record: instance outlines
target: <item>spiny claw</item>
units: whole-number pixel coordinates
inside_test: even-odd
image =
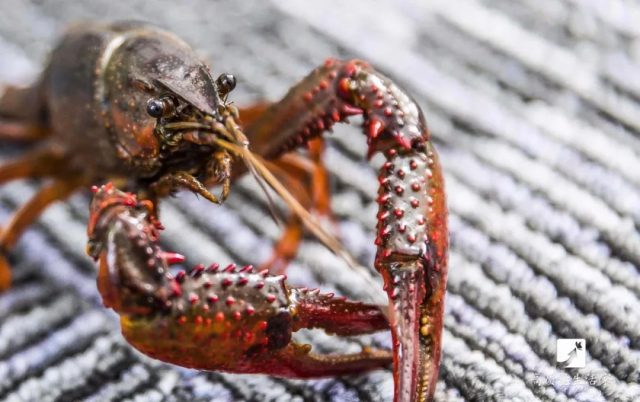
[[[340,375],[383,367],[391,363],[391,352],[367,349],[355,354],[322,356],[310,353],[310,345],[299,345],[291,339],[292,332],[302,328],[321,328],[340,335],[355,335],[389,328],[380,307],[354,302],[313,291],[291,288],[286,284],[284,275],[274,276],[266,272],[255,272],[252,266],[238,267],[232,263],[221,269],[219,264],[197,265],[190,272],[180,271],[174,274],[169,271],[168,264],[184,259],[181,255],[164,251],[159,246],[157,236],[149,236],[150,229],[155,227],[148,202],[138,202],[135,197],[109,186],[103,186],[96,193],[91,206],[91,222],[88,232],[92,255],[99,261],[98,287],[105,305],[112,308],[120,315],[123,334],[132,345],[149,356],[185,367],[241,373],[257,373],[299,378]]]
[[[269,158],[275,158],[301,146],[311,139],[321,135],[335,124],[347,120],[350,115],[362,114],[363,132],[367,139],[367,157],[371,158],[376,152],[382,152],[387,160],[380,171],[378,200],[379,204],[376,268],[383,275],[390,302],[391,331],[394,338],[394,357],[395,401],[420,401],[433,399],[440,359],[442,320],[447,269],[447,250],[448,246],[447,215],[442,175],[421,108],[407,93],[365,62],[358,60],[341,61],[329,59],[323,65],[312,72],[254,123],[250,138],[260,140],[253,144],[254,151]]]

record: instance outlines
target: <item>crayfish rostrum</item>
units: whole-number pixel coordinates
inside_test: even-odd
[[[404,91],[365,62],[328,60],[291,89],[280,102],[238,109],[226,100],[236,83],[231,73],[214,78],[188,45],[171,33],[142,23],[80,24],[69,29],[53,52],[41,78],[30,88],[9,88],[0,101],[0,138],[34,142],[28,154],[0,166],[0,183],[19,178],[46,178],[50,181],[17,211],[0,233],[0,248],[5,256],[18,237],[48,204],[65,198],[80,188],[111,181],[95,188],[88,231],[88,253],[99,262],[98,287],[105,304],[120,314],[123,334],[132,345],[153,358],[191,368],[303,378],[340,375],[393,365],[397,402],[432,399],[439,368],[448,247],[447,217],[441,168],[420,108]],[[292,216],[270,262],[258,272],[251,267],[196,266],[188,273],[171,274],[168,266],[184,257],[161,249],[157,240],[161,226],[156,205],[159,199],[180,189],[188,189],[215,203],[223,202],[234,179],[260,160],[283,181],[303,207],[328,213],[327,176],[321,161],[321,136],[336,123],[361,114],[370,156],[380,151],[387,158],[379,173],[376,269],[382,274],[390,302],[388,310],[288,285],[281,274],[301,239],[303,218]],[[368,348],[351,355],[318,355],[292,340],[291,333],[301,328],[322,328],[337,335],[355,335],[390,328],[393,339],[393,352]],[[10,271],[6,258],[0,257],[0,286],[9,287]],[[310,148],[305,156],[291,152],[304,145]],[[208,191],[214,184],[223,186],[219,196]]]

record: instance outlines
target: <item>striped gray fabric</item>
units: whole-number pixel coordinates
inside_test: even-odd
[[[0,83],[19,83],[36,76],[60,30],[70,21],[93,19],[138,19],[156,22],[185,38],[211,62],[215,72],[232,71],[240,82],[232,97],[239,105],[262,99],[275,100],[327,56],[365,58],[412,92],[424,109],[444,165],[451,218],[451,258],[441,375],[437,392],[437,400],[531,400],[640,401],[640,53],[640,3],[624,0],[462,0],[452,1],[388,0],[343,2],[257,1],[52,1],[0,0]],[[310,381],[196,372],[162,364],[137,353],[120,337],[117,318],[101,306],[95,285],[95,267],[83,253],[89,196],[80,194],[49,209],[11,255],[16,279],[13,288],[0,296],[0,398],[9,401],[259,401],[379,401],[392,399],[393,384],[390,371]],[[267,259],[280,231],[268,216],[264,197],[250,177],[239,181],[225,206],[216,207],[185,193],[162,204],[166,248],[187,254],[190,262],[258,263]],[[334,177],[333,205],[345,246],[367,267],[372,265],[376,182],[375,170],[363,162],[364,140],[353,127],[340,126],[331,137],[325,160]],[[289,273],[290,281],[361,299],[372,296],[360,278],[315,240],[307,239]],[[341,339],[306,330],[296,336],[321,352],[356,351],[362,345],[390,346],[389,334]],[[585,338],[587,355],[585,368],[562,369],[556,365],[556,339]],[[39,184],[22,181],[0,186],[0,223],[33,193]],[[2,143],[1,161],[20,153],[20,148]]]

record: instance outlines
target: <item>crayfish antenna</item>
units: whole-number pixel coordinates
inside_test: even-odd
[[[260,157],[249,150],[245,148],[221,139],[215,140],[220,146],[230,150],[241,157],[247,165],[254,169],[259,176],[280,196],[287,205],[302,221],[305,226],[327,247],[335,254],[343,259],[352,268],[356,270],[363,275],[363,278],[373,286],[377,286],[370,273],[358,264],[356,260],[341,244],[337,238],[326,231],[321,225],[295,198],[280,182],[270,171]]]

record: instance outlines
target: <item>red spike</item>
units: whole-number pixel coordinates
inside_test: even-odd
[[[253,306],[249,305],[248,307],[247,305],[246,311],[247,315],[251,316],[252,315],[255,313],[255,308]]]
[[[173,264],[180,263],[185,261],[185,256],[177,253],[169,252],[161,252],[160,257],[164,259],[165,260],[167,264]]]
[[[212,304],[218,301],[219,299],[219,297],[218,296],[214,294],[209,294],[211,295],[207,296],[207,301]]]
[[[331,113],[331,115],[332,119],[336,122],[339,122],[341,119],[339,111],[337,109],[333,109]]]
[[[238,271],[241,273],[251,272],[253,269],[253,265],[247,265],[243,267]]]
[[[184,281],[186,274],[184,270],[181,270],[176,274],[175,279],[177,282],[181,283]]]
[[[259,283],[258,281],[254,287],[257,289],[262,289],[264,287],[265,283],[263,281],[259,281]]]
[[[411,141],[406,137],[400,133],[395,133],[397,134],[394,134],[397,141],[402,147],[408,150],[412,148]]]
[[[182,290],[179,284],[176,280],[172,280],[170,283],[171,288],[172,296],[176,297],[180,297],[182,294]]]
[[[214,273],[218,271],[219,267],[220,267],[218,263],[211,263],[207,269],[207,272]]]
[[[223,283],[221,283],[223,287],[227,287],[231,285],[232,284],[232,280],[228,278],[226,278],[221,282]]]
[[[199,300],[199,296],[197,294],[193,293],[189,295],[189,302],[193,305],[195,305]]]
[[[265,269],[261,271],[258,273],[264,277],[267,277],[269,273],[269,270],[267,269]]]
[[[380,211],[377,215],[378,220],[385,220],[389,217],[390,213],[388,210],[382,210],[384,211]]]
[[[205,269],[205,268],[203,264],[198,264],[194,266],[190,273],[191,276],[195,278],[199,277],[203,272]]]
[[[232,263],[233,264],[230,264],[226,267],[224,268],[223,272],[234,272],[236,268],[236,265]]]
[[[384,204],[390,199],[391,195],[388,193],[384,193],[378,197],[377,202],[380,204]]]
[[[241,313],[238,311],[237,311],[233,313],[233,316],[235,320],[240,320],[241,318]]]
[[[234,304],[236,300],[235,299],[233,296],[228,296],[225,302],[226,305],[229,306],[233,305]]]
[[[374,139],[377,138],[384,129],[385,125],[382,121],[374,117],[371,121],[369,125],[369,136]]]
[[[349,96],[350,92],[350,82],[349,78],[345,78],[347,77],[341,79],[338,83],[338,91],[344,96]]]
[[[347,116],[359,115],[363,113],[363,110],[349,104],[344,104],[341,109],[343,113],[346,117]]]
[[[92,187],[91,185],[91,190],[93,193],[97,193],[99,189],[98,186],[94,185]]]
[[[237,283],[237,286],[243,286],[247,284],[248,282],[248,278],[244,277],[243,277],[239,279]]]
[[[276,300],[276,296],[272,294],[268,294],[266,297],[267,302],[271,303],[275,301]]]

